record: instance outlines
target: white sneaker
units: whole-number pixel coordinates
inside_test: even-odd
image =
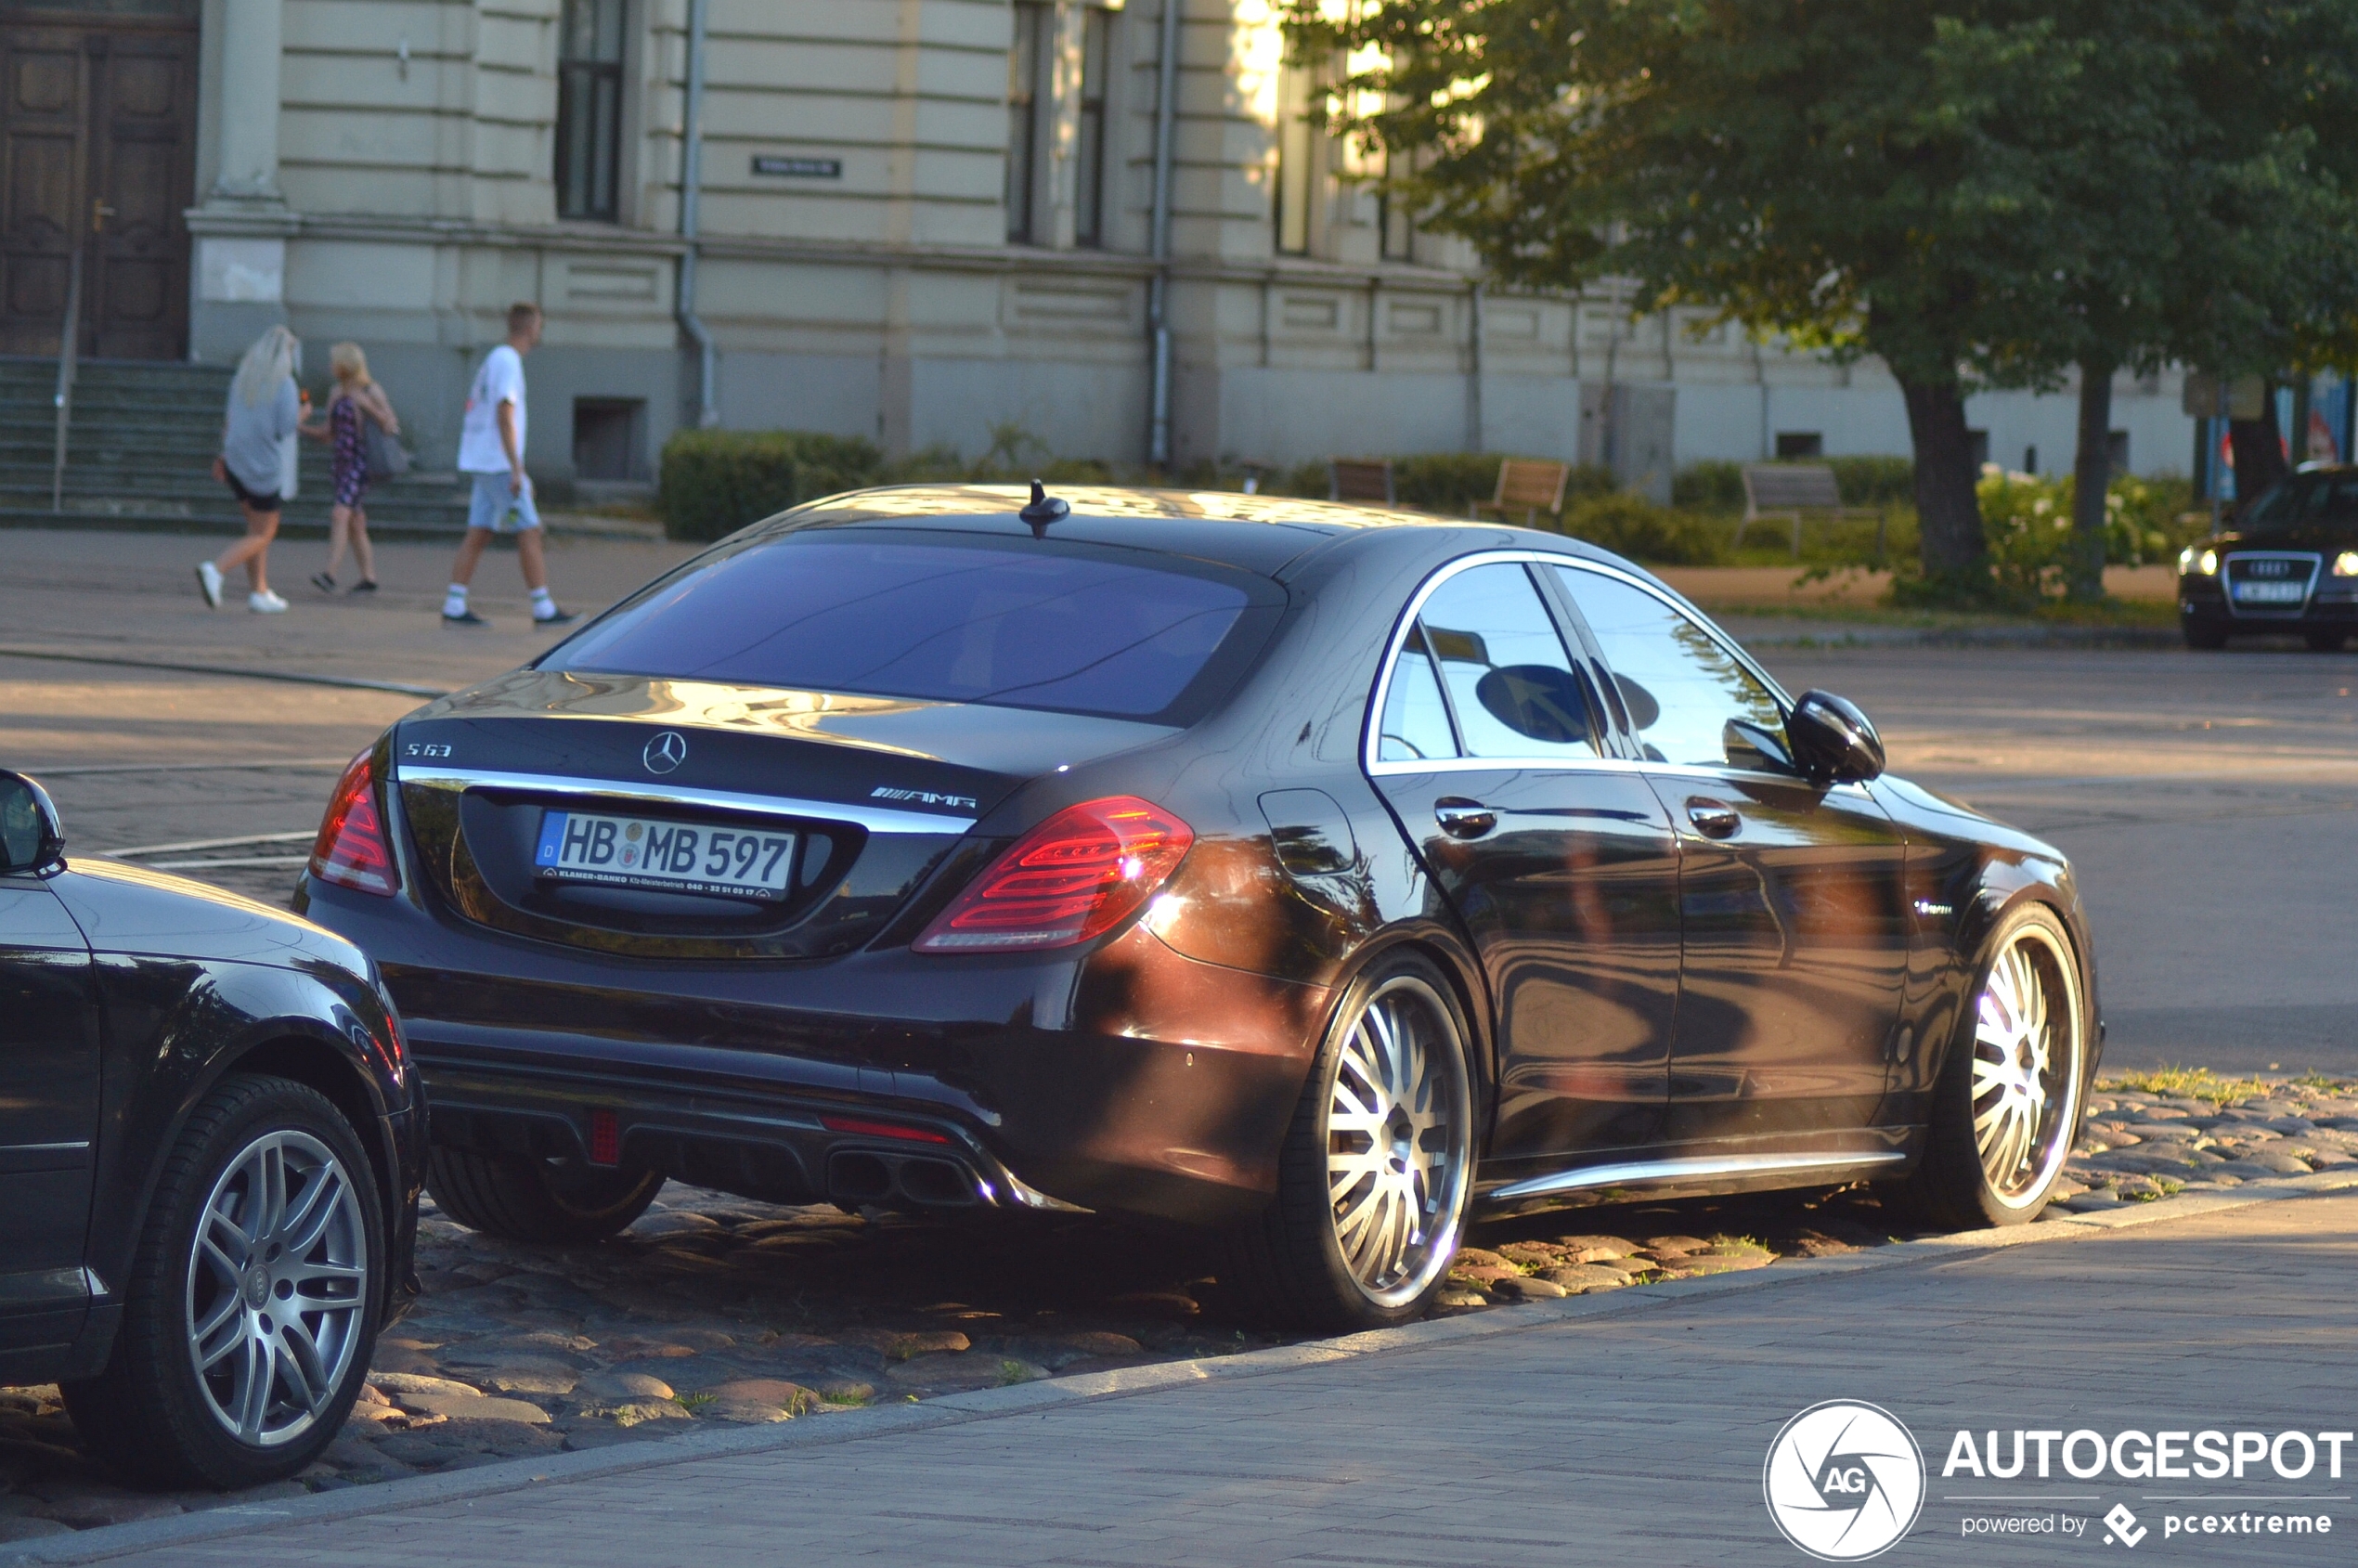
[[[213,563],[209,561],[198,564],[195,569],[201,594],[210,608],[218,609],[221,603],[223,579],[220,572]]]
[[[249,610],[257,614],[273,614],[285,612],[289,607],[287,601],[274,592],[265,590],[252,593],[249,597]]]

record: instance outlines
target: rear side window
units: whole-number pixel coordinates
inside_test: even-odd
[[[1601,754],[1587,681],[1576,669],[1524,566],[1511,562],[1479,565],[1446,577],[1428,597],[1394,661],[1375,747],[1378,761],[1407,761],[1458,756],[1522,760],[1594,758]]]
[[[1232,574],[1169,567],[1146,553],[1048,541],[983,542],[808,531],[766,538],[695,564],[654,587],[556,651],[540,667],[1035,708],[1177,723],[1190,722],[1225,687],[1274,623],[1278,590]]]

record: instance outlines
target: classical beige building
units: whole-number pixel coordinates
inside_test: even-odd
[[[84,246],[83,351],[123,357],[232,358],[263,325],[285,319],[312,344],[360,340],[433,460],[447,461],[471,362],[499,337],[511,300],[538,301],[550,325],[532,364],[531,464],[548,479],[645,479],[663,440],[683,421],[868,435],[894,452],[943,444],[972,456],[1018,428],[1060,455],[1293,462],[1326,454],[1480,448],[1612,460],[1633,482],[1663,486],[1672,464],[1698,458],[1907,450],[1904,413],[1890,381],[1662,316],[1633,321],[1608,292],[1578,299],[1485,291],[1463,246],[1422,233],[1352,177],[1371,173],[1305,118],[1313,84],[1286,61],[1272,0],[91,0],[51,7],[0,6],[9,184],[0,349],[54,352],[75,246]],[[1992,456],[2054,471],[2071,460],[2068,397],[1976,399]],[[2122,382],[2117,417],[2136,469],[2184,468],[2192,434],[2171,383]]]

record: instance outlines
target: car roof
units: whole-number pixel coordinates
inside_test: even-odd
[[[1270,576],[1331,540],[1372,530],[1409,529],[1439,536],[1464,535],[1467,548],[1495,547],[1506,533],[1519,536],[1515,542],[1610,560],[1614,558],[1575,539],[1392,508],[1224,491],[1096,486],[1056,486],[1049,492],[1069,504],[1071,512],[1046,526],[1044,538],[1170,551]],[[763,533],[874,526],[1029,538],[1034,530],[1017,514],[1031,497],[1027,486],[933,484],[864,489],[823,499],[755,525]]]

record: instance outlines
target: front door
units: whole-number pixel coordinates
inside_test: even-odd
[[[62,1342],[79,1328],[86,1298],[82,1270],[93,1169],[100,1067],[90,956],[78,928],[50,888],[35,877],[0,875],[0,1348]]]
[[[60,12],[0,7],[0,176],[5,178],[6,218],[0,220],[0,352],[51,355],[61,345],[76,251],[83,253],[78,352],[97,358],[176,359],[186,353],[189,242],[182,214],[193,199],[197,45],[195,7],[179,0],[145,0],[84,24]],[[37,13],[42,21],[12,19]]]
[[[1616,574],[1563,566],[1559,573],[1607,663],[1651,784],[1679,836],[1684,942],[1680,1000],[1671,1066],[1668,1138],[1675,1142],[1846,1131],[1872,1125],[1884,1096],[1906,973],[1911,929],[1904,890],[1905,840],[1888,816],[1859,785],[1810,785],[1784,762],[1782,712],[1770,691],[1727,642],[1665,599]]]
[[[1543,568],[1522,559],[1490,560],[1455,570],[1431,588],[1396,653],[1385,683],[1371,774],[1476,946],[1490,984],[1498,1022],[1497,1112],[1484,1173],[1514,1178],[1561,1170],[1584,1155],[1648,1145],[1661,1134],[1678,972],[1678,850],[1667,816],[1639,773],[1610,758],[1589,661],[1571,654],[1530,573]]]

